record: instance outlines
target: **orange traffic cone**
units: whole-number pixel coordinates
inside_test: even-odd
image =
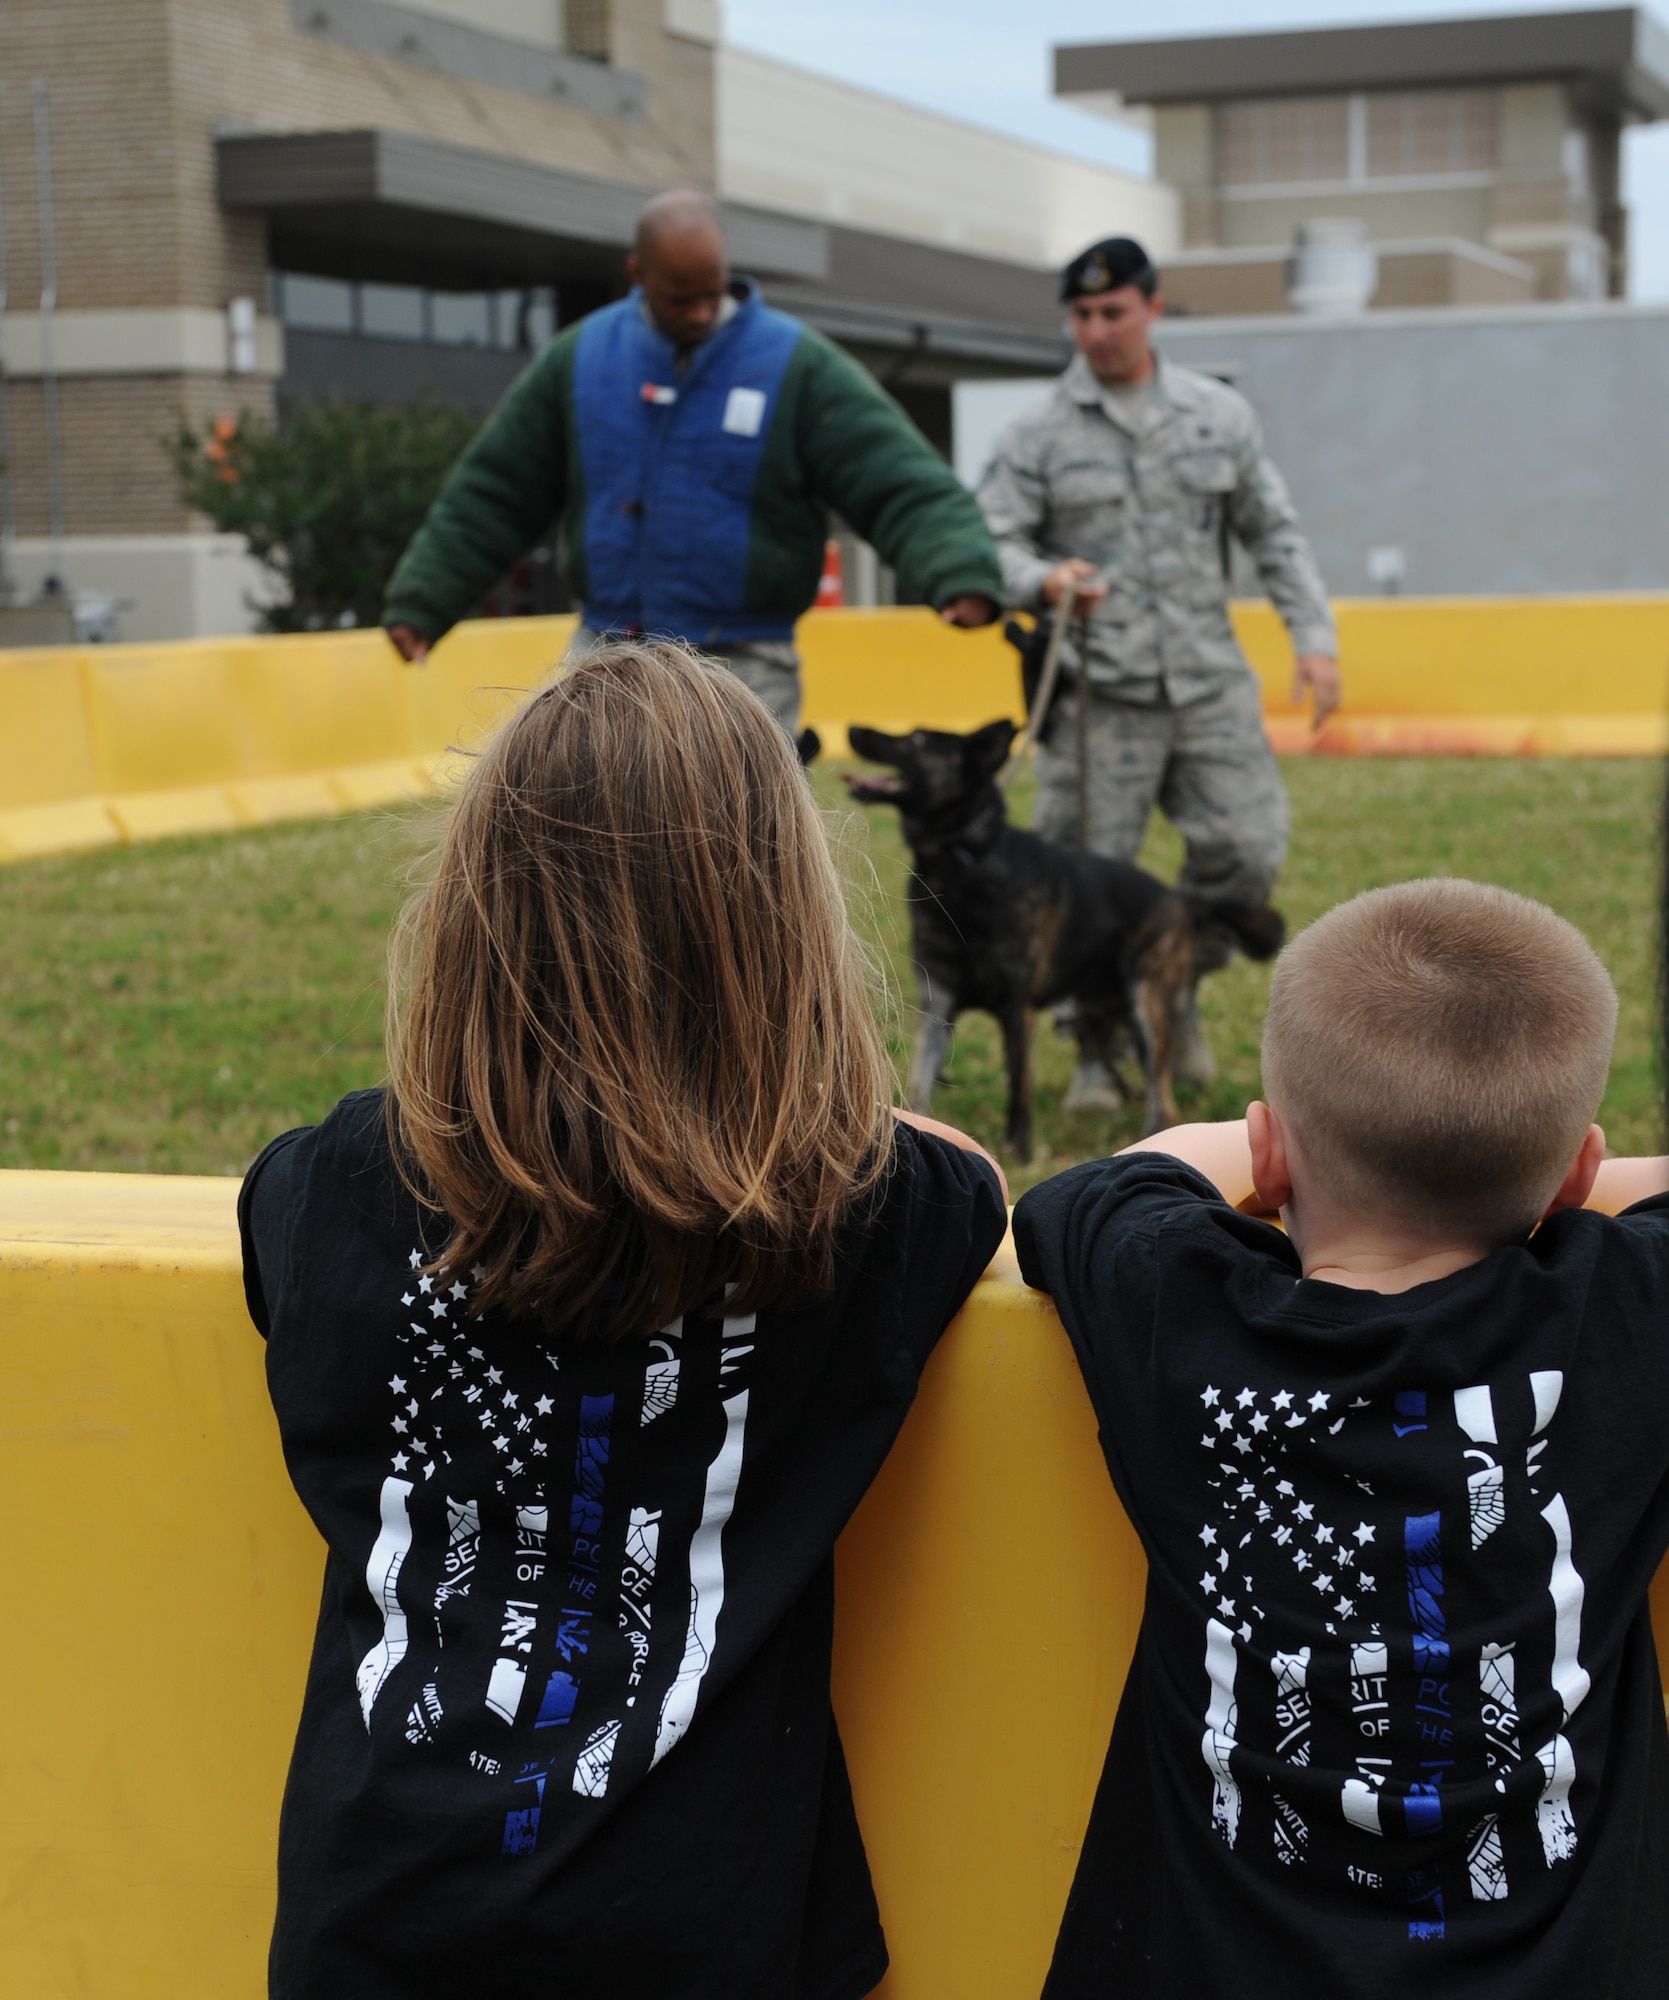
[[[844,586],[842,558],[838,541],[831,538],[826,541],[824,564],[815,600],[816,608],[841,608],[844,604]]]

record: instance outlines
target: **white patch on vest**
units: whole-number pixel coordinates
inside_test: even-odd
[[[764,391],[748,387],[733,387],[729,392],[722,423],[723,432],[744,437],[754,437],[759,434],[765,413],[767,397]]]

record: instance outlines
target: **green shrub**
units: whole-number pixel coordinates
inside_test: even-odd
[[[250,414],[220,419],[201,433],[182,416],[177,431],[162,442],[177,471],[183,498],[222,532],[243,536],[253,557],[271,573],[279,589],[272,601],[249,600],[264,630],[281,632],[379,623],[385,582],[479,420],[465,411],[424,399],[404,407],[380,407],[369,402],[291,403],[278,426]]]

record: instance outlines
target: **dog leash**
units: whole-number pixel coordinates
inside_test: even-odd
[[[997,780],[999,787],[1006,787],[1027,751],[1035,746],[1047,716],[1059,674],[1064,641],[1071,617],[1076,593],[1069,583],[1056,604],[1043,666],[1030,712],[1025,725],[1011,747],[1010,753]]]

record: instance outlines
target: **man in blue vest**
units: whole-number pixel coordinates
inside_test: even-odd
[[[932,604],[948,623],[971,628],[994,620],[1003,590],[997,554],[976,502],[902,411],[865,370],[816,332],[764,304],[752,281],[730,279],[717,211],[705,196],[684,192],[661,195],[644,209],[627,269],[631,295],[567,328],[527,369],[462,456],[389,581],[383,622],[404,658],[416,661],[560,515],[569,579],[584,614],[577,645],[637,633],[678,638],[726,660],[792,732],[798,723],[799,679],[793,627],[816,597],[832,507],[896,569],[904,595]]]

